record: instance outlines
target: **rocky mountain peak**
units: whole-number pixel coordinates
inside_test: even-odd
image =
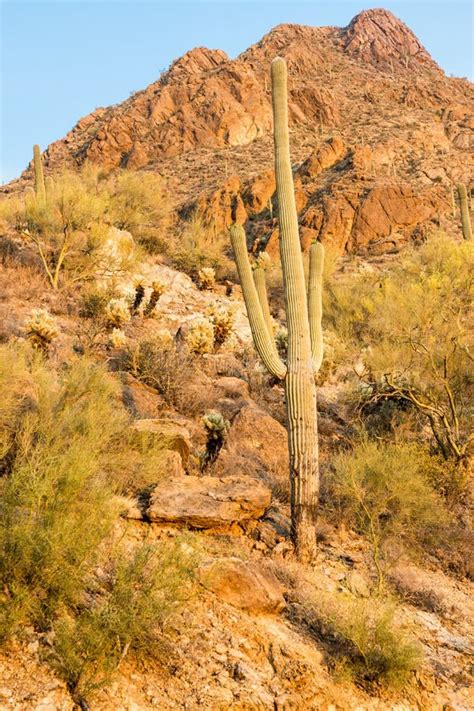
[[[347,27],[343,29],[341,34],[344,44],[344,48],[348,53],[373,64],[402,63],[407,69],[413,60],[419,64],[425,64],[433,68],[438,67],[415,35],[405,24],[389,11],[381,8],[363,11],[353,18]]]
[[[221,64],[229,61],[228,55],[222,50],[216,50],[203,47],[197,47],[188,51],[181,57],[174,61],[164,76],[166,78],[179,76],[179,74],[197,74],[201,72],[211,70],[216,68]]]

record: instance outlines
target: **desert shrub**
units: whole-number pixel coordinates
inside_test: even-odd
[[[149,489],[168,473],[169,463],[166,457],[167,450],[171,449],[169,438],[163,435],[159,435],[155,432],[139,431],[131,427],[120,433],[119,437],[111,443],[110,468],[117,491],[121,494],[128,495],[142,495],[147,493]]]
[[[35,248],[51,286],[56,290],[62,283],[88,280],[101,273],[106,273],[110,270],[121,271],[127,268],[127,258],[117,263],[117,256],[111,256],[105,246],[108,235],[109,226],[105,219],[108,197],[105,191],[92,192],[79,173],[66,172],[55,178],[53,187],[48,193],[48,200],[43,203],[29,195],[25,196],[16,213],[16,227],[21,236]]]
[[[155,658],[163,652],[163,628],[171,615],[190,593],[189,582],[193,565],[192,557],[182,541],[178,540],[171,544],[140,545],[131,556],[122,554],[114,562],[105,582],[96,586],[94,598],[90,605],[76,611],[75,615],[61,616],[54,625],[53,648],[48,660],[66,682],[75,701],[80,702],[90,697],[94,691],[108,683],[126,655],[137,657]]]
[[[109,221],[120,229],[130,231],[139,242],[152,254],[168,250],[168,232],[173,220],[171,203],[163,180],[159,175],[148,172],[131,172],[123,171],[108,180],[107,186],[110,193],[107,212]]]
[[[398,405],[412,407],[430,427],[435,445],[444,458],[455,460],[468,474],[470,466],[474,399],[473,354],[473,297],[474,249],[471,243],[457,243],[439,235],[417,249],[409,250],[396,266],[384,272],[366,271],[350,278],[337,281],[329,296],[325,315],[331,326],[345,342],[349,353],[360,361],[358,369],[362,384],[360,394],[362,414],[374,404],[389,400]]]
[[[86,578],[96,557],[99,544],[109,531],[115,514],[115,508],[111,496],[113,485],[106,475],[110,444],[125,425],[125,417],[117,406],[117,389],[114,382],[101,367],[85,361],[77,362],[58,374],[30,349],[4,345],[1,349],[0,385],[2,392],[10,392],[1,409],[2,468],[4,475],[0,481],[0,586],[1,592],[0,635],[5,638],[26,621],[45,628],[62,604],[76,604],[82,593]]]
[[[192,368],[191,358],[184,352],[176,348],[170,331],[164,330],[156,335],[154,339],[138,341],[129,345],[125,352],[123,366],[127,370],[140,381],[156,389],[169,405],[173,406],[177,405],[183,388]]]
[[[403,550],[431,544],[439,540],[443,529],[450,520],[445,504],[431,482],[432,477],[438,466],[438,461],[432,458],[427,450],[418,444],[406,443],[384,443],[369,440],[363,435],[361,441],[355,445],[351,451],[341,453],[334,458],[332,472],[328,474],[327,493],[329,505],[337,508],[345,523],[367,536],[371,545],[373,561],[380,588],[388,568]]]
[[[394,603],[377,597],[357,599],[342,593],[318,591],[314,599],[304,604],[304,620],[314,634],[321,638],[328,651],[334,672],[347,674],[359,683],[379,682],[397,687],[402,686],[419,666],[421,661],[421,648],[416,642],[409,628],[396,622],[396,607]]]
[[[174,247],[173,252],[170,256],[174,267],[186,273],[197,282],[199,281],[199,270],[210,268],[214,269],[215,276],[219,279],[235,277],[235,268],[229,257],[230,243],[226,230],[220,231],[216,230],[213,225],[208,225],[195,213],[184,225]]]

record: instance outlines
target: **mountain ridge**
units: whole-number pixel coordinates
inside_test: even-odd
[[[388,10],[374,9],[358,13],[345,28],[279,24],[233,60],[221,49],[194,48],[175,60],[159,79],[121,103],[96,110],[80,120],[66,136],[48,146],[43,155],[46,173],[64,166],[79,166],[88,160],[106,171],[120,168],[157,171],[167,179],[177,212],[184,217],[197,210],[205,221],[226,228],[237,212],[248,225],[251,240],[264,244],[271,240],[276,228],[265,211],[273,194],[271,180],[256,202],[261,211],[245,202],[255,180],[261,184],[272,165],[272,126],[269,63],[278,53],[287,60],[289,75],[289,109],[292,157],[296,170],[316,152],[326,150],[336,136],[345,146],[336,164],[327,164],[316,174],[297,175],[301,226],[312,231],[312,238],[335,241],[339,250],[357,249],[395,234],[396,242],[410,240],[437,226],[450,230],[451,187],[459,181],[469,183],[473,170],[474,124],[474,87],[466,80],[447,77],[410,29]],[[3,188],[6,192],[31,180],[31,165],[18,180]],[[372,202],[379,217],[366,213]]]

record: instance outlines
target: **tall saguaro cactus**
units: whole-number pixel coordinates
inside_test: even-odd
[[[461,217],[463,236],[465,240],[472,240],[472,230],[470,216],[468,199],[467,194],[467,190],[465,184],[459,183],[457,187],[459,196]]]
[[[274,130],[275,166],[278,206],[280,243],[288,334],[288,355],[286,364],[279,358],[268,322],[268,307],[266,293],[259,282],[262,276],[256,268],[253,279],[248,257],[244,229],[236,224],[231,227],[231,239],[255,345],[260,357],[271,374],[285,382],[290,466],[292,537],[298,557],[302,560],[309,560],[314,553],[316,543],[315,528],[319,489],[319,467],[315,373],[319,368],[322,359],[321,294],[323,247],[319,244],[312,244],[310,255],[310,272],[308,293],[306,289],[289,148],[287,104],[287,70],[285,60],[276,57],[271,66]]]
[[[35,144],[33,148],[33,156],[34,178],[34,184],[36,197],[39,202],[44,204],[46,201],[46,190],[41,157],[41,153],[39,145]]]

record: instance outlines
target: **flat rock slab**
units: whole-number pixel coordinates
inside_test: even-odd
[[[226,558],[212,561],[198,568],[198,578],[203,586],[214,593],[222,600],[236,607],[253,614],[272,614],[280,612],[285,606],[282,587],[278,580],[270,571],[263,569],[253,562],[243,561],[236,558]]]
[[[190,528],[207,529],[227,527],[234,523],[261,518],[271,503],[271,491],[257,480],[244,476],[232,476],[223,478],[187,476],[172,476],[164,478],[155,488],[151,496],[147,516],[151,522],[179,524]]]

